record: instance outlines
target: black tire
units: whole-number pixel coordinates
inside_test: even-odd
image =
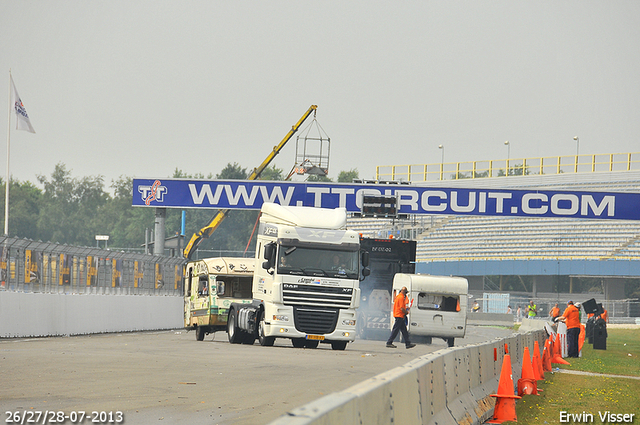
[[[196,340],[199,341],[203,341],[205,337],[206,333],[205,329],[201,326],[197,326],[195,336],[196,334]]]
[[[335,350],[345,350],[348,343],[347,341],[332,341],[331,344],[332,349]]]
[[[448,347],[453,347],[454,345],[454,339],[452,336],[451,338],[447,338],[446,340]]]
[[[273,346],[275,341],[275,337],[268,337],[264,335],[264,312],[261,312],[260,315],[258,326],[258,339],[261,346]]]
[[[231,344],[238,344],[242,342],[243,338],[243,332],[238,328],[237,323],[237,315],[236,311],[232,309],[229,313],[227,323],[227,327],[228,339]]]
[[[305,343],[306,343],[305,339],[301,338],[295,338],[291,340],[292,342],[293,347],[297,348],[301,348],[305,347]]]
[[[319,341],[317,340],[305,340],[304,347],[314,349],[318,347],[319,343]]]

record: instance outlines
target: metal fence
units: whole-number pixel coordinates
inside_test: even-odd
[[[549,313],[556,303],[558,303],[561,314],[567,306],[565,301],[570,299],[580,302],[596,297],[596,302],[601,303],[604,309],[607,310],[609,323],[616,324],[640,324],[640,301],[636,299],[602,300],[603,294],[563,294],[561,298],[546,298],[536,297],[535,301],[538,313],[536,318],[546,320],[549,318]],[[526,307],[531,299],[530,296],[517,295],[505,293],[491,293],[483,292],[481,297],[477,298],[481,303],[481,311],[489,313],[507,313],[507,306],[511,306],[512,312],[516,321],[520,321],[522,318],[527,316]],[[581,308],[581,319],[583,323],[587,321],[587,316]],[[521,308],[520,316],[518,316],[517,309],[519,305]]]
[[[76,294],[153,295],[182,295],[184,258],[156,256],[96,248],[70,246],[1,236],[0,241],[0,291]]]
[[[403,181],[414,182],[444,180],[473,179],[477,178],[575,173],[585,173],[640,170],[640,153],[623,153],[526,158],[511,158],[499,160],[422,164],[384,165],[376,167],[376,179],[386,181]]]

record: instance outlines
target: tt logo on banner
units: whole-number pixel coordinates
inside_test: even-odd
[[[160,180],[155,180],[152,186],[144,185],[138,186],[138,190],[141,195],[142,199],[145,203],[148,207],[152,201],[163,202],[163,198],[167,191],[167,186],[162,186]]]

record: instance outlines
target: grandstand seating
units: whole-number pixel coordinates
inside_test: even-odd
[[[640,257],[640,244],[636,243],[640,235],[640,223],[624,221],[607,221],[552,218],[474,217],[461,216],[453,217],[444,227],[423,233],[418,241],[417,256],[419,260],[515,258],[571,258],[594,259]]]

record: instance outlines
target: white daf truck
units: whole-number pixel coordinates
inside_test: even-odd
[[[251,289],[255,262],[253,258],[243,258],[219,257],[187,262],[185,267],[184,302],[184,325],[186,329],[195,330],[197,340],[202,341],[206,334],[226,330],[228,313],[231,304],[251,303],[252,293]]]
[[[368,274],[368,255],[360,253],[359,235],[354,231],[346,230],[346,211],[343,207],[332,210],[319,208],[282,206],[274,203],[266,203],[262,206],[257,239],[255,259],[256,268],[253,279],[253,300],[251,304],[234,304],[230,306],[227,324],[228,339],[232,343],[244,343],[258,339],[262,346],[272,346],[277,338],[286,338],[291,340],[294,347],[316,348],[319,343],[330,343],[333,350],[342,350],[356,338],[356,312],[360,299],[359,280]]]
[[[410,306],[407,328],[412,342],[422,342],[431,343],[432,337],[438,337],[444,339],[451,348],[454,344],[454,340],[465,336],[466,330],[466,320],[468,296],[468,280],[458,277],[397,273],[393,281],[393,300],[403,287],[407,287],[408,291],[407,295]]]

